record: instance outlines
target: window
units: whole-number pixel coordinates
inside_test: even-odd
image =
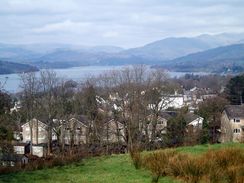
[[[240,119],[235,119],[234,117],[234,122],[236,123],[240,123]]]
[[[234,129],[234,133],[240,133],[241,131],[241,129]]]

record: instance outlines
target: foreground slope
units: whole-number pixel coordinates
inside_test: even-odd
[[[136,170],[133,166],[129,157],[126,153],[125,155],[116,155],[92,158],[81,161],[83,162],[76,163],[66,166],[47,169],[29,172],[16,173],[4,175],[0,175],[0,183],[16,183],[22,182],[51,183],[67,182],[78,183],[82,182],[89,183],[114,183],[112,182],[121,183],[147,183],[151,182],[151,175],[149,171],[143,170]],[[239,147],[244,148],[244,144],[234,144],[229,144],[202,145],[191,147],[185,147],[177,148],[177,151],[191,154],[196,155],[203,153],[211,149],[219,149],[225,147]],[[171,183],[179,182],[178,180],[174,180],[171,178],[163,178],[158,182]]]

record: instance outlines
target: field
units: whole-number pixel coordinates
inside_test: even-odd
[[[80,162],[74,163],[70,165],[66,166],[40,170],[30,172],[26,172],[16,173],[4,175],[0,175],[0,183],[9,183],[7,182],[19,183],[23,182],[28,183],[57,183],[61,182],[74,183],[125,183],[151,183],[151,176],[150,172],[142,169],[137,171],[133,166],[129,157],[126,153],[125,155],[116,155],[99,157],[87,159]],[[244,148],[244,144],[235,144],[232,143],[228,144],[204,145],[200,145],[192,147],[183,147],[177,148],[177,151],[187,153],[194,155],[197,155],[207,151],[210,149],[219,149],[225,147],[239,147]],[[159,182],[170,183],[178,182],[180,181],[169,178],[161,178]]]

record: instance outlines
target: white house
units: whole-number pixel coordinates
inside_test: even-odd
[[[194,128],[195,129],[202,129],[203,121],[205,119],[195,114],[191,113],[188,113],[184,115],[184,118],[186,122],[188,127],[190,127],[190,126]]]
[[[23,140],[22,140],[24,143],[32,141],[32,144],[37,144],[48,143],[48,126],[44,123],[39,120],[38,120],[34,118],[35,119],[33,119],[26,123],[21,126],[22,128],[22,132]],[[56,137],[55,133],[52,133],[52,140],[57,140],[57,135]],[[32,140],[31,137],[31,130],[32,132]]]

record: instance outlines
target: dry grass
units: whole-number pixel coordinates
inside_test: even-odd
[[[142,164],[142,160],[141,151],[140,153],[139,149],[135,148],[136,149],[132,149],[129,154],[130,154],[130,156],[132,160],[132,162],[135,168],[137,169],[141,168]]]
[[[170,159],[177,155],[177,152],[174,150],[164,150],[162,151],[156,151],[145,156],[143,162],[143,166],[150,170],[153,174],[153,182],[158,182],[160,176],[166,176],[169,172],[169,163]]]
[[[153,181],[157,182],[160,176],[171,176],[182,180],[186,182],[193,183],[203,182],[216,183],[244,183],[244,150],[237,148],[225,148],[220,150],[210,150],[202,155],[196,156],[191,155],[177,152],[173,150],[158,151],[154,153],[147,154],[144,158],[144,166],[152,172],[153,176]]]

